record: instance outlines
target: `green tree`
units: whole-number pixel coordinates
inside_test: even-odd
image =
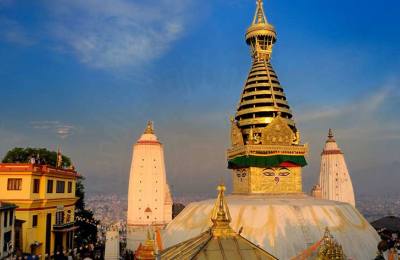
[[[93,212],[85,208],[85,194],[83,182],[83,177],[79,177],[76,183],[76,197],[78,197],[75,207],[75,213],[76,225],[79,227],[76,233],[75,240],[78,246],[87,243],[95,242],[97,238],[97,225],[99,221],[94,219]],[[40,158],[43,162],[45,164],[56,167],[57,161],[57,152],[49,150],[45,148],[21,148],[17,147],[7,152],[6,156],[2,160],[3,163],[29,163],[31,157]],[[62,154],[62,167],[70,167],[72,163],[70,158]]]
[[[56,167],[57,161],[57,152],[49,150],[45,148],[29,148],[31,147],[23,148],[17,147],[7,152],[6,156],[2,160],[3,163],[29,163],[31,157],[38,158],[45,164]],[[70,167],[72,164],[70,158],[66,156],[62,155],[62,167]]]
[[[76,206],[75,210],[76,224],[79,227],[75,235],[75,243],[79,246],[83,244],[91,243],[95,243],[97,240],[97,226],[99,223],[99,221],[95,219],[92,211],[85,208],[85,200],[84,202],[85,194],[83,182],[84,178],[82,177],[78,179],[76,187],[76,197],[79,198],[75,205]]]

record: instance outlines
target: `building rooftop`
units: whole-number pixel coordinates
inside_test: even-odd
[[[12,173],[13,172],[30,172],[40,174],[47,174],[52,175],[50,174],[62,175],[68,177],[79,177],[80,175],[73,169],[71,169],[59,168],[48,165],[42,165],[26,163],[0,163],[0,173],[8,172]]]

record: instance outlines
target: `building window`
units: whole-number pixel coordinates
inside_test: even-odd
[[[56,224],[59,225],[64,223],[64,211],[60,211],[56,212]]]
[[[68,193],[72,193],[72,182],[70,182],[72,181],[68,182]]]
[[[9,190],[21,190],[22,188],[22,178],[10,178],[8,179],[7,188]]]
[[[12,226],[14,221],[14,215],[12,209],[10,212],[9,225]]]
[[[38,215],[33,215],[32,218],[32,227],[36,227],[38,224]]]
[[[7,228],[8,216],[8,211],[5,211],[4,214],[4,224],[3,222],[5,228],[6,226]]]
[[[47,183],[47,193],[53,193],[53,185],[54,181],[52,180],[48,180]]]
[[[3,252],[7,252],[10,248],[9,248],[11,240],[12,232],[13,231],[9,231],[5,233],[4,232],[4,237]]]
[[[63,181],[57,181],[56,184],[56,193],[64,193],[65,191],[65,182]]]
[[[40,180],[38,179],[34,179],[33,188],[33,193],[39,193],[40,185]]]

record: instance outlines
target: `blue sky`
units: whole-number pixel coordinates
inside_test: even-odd
[[[167,174],[175,196],[213,194],[216,183],[223,178],[229,183],[229,173],[226,169],[225,150],[229,144],[229,116],[233,115],[251,62],[248,48],[244,41],[244,33],[251,21],[256,1],[244,0],[221,1],[175,0],[141,1],[116,0],[56,1],[44,0],[32,1],[0,0],[0,83],[2,116],[0,122],[0,156],[13,146],[41,146],[55,149],[61,144],[64,153],[70,156],[86,179],[88,192],[126,192],[132,145],[142,132],[148,119],[155,121],[156,130],[166,149]],[[398,14],[400,3],[394,0],[380,1],[340,0],[336,1],[300,0],[284,1],[271,0],[264,3],[267,16],[278,32],[278,41],[274,48],[272,63],[284,87],[304,142],[310,143],[311,151],[304,173],[305,191],[316,181],[319,168],[319,157],[328,129],[333,128],[346,157],[357,194],[397,191],[394,180],[400,181],[400,117],[398,111],[400,103],[400,18]]]

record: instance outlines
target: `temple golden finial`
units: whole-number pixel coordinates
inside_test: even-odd
[[[144,132],[144,134],[154,134],[153,122],[152,121],[148,121],[146,128]]]
[[[252,24],[254,25],[257,24],[264,24],[268,23],[266,17],[263,7],[263,1],[261,0],[257,0],[257,6],[255,14],[253,20]]]
[[[225,200],[224,195],[226,188],[224,184],[220,184],[217,188],[218,192],[218,196],[213,210],[211,218],[213,225],[211,231],[214,237],[228,237],[236,235],[236,234],[230,226],[231,218],[230,212]]]
[[[246,40],[247,44],[251,46],[253,59],[258,61],[262,60],[269,61],[272,51],[272,47],[276,40],[276,33],[274,27],[268,23],[264,10],[262,0],[257,0],[256,4],[256,11],[251,25],[248,29],[246,33]]]

